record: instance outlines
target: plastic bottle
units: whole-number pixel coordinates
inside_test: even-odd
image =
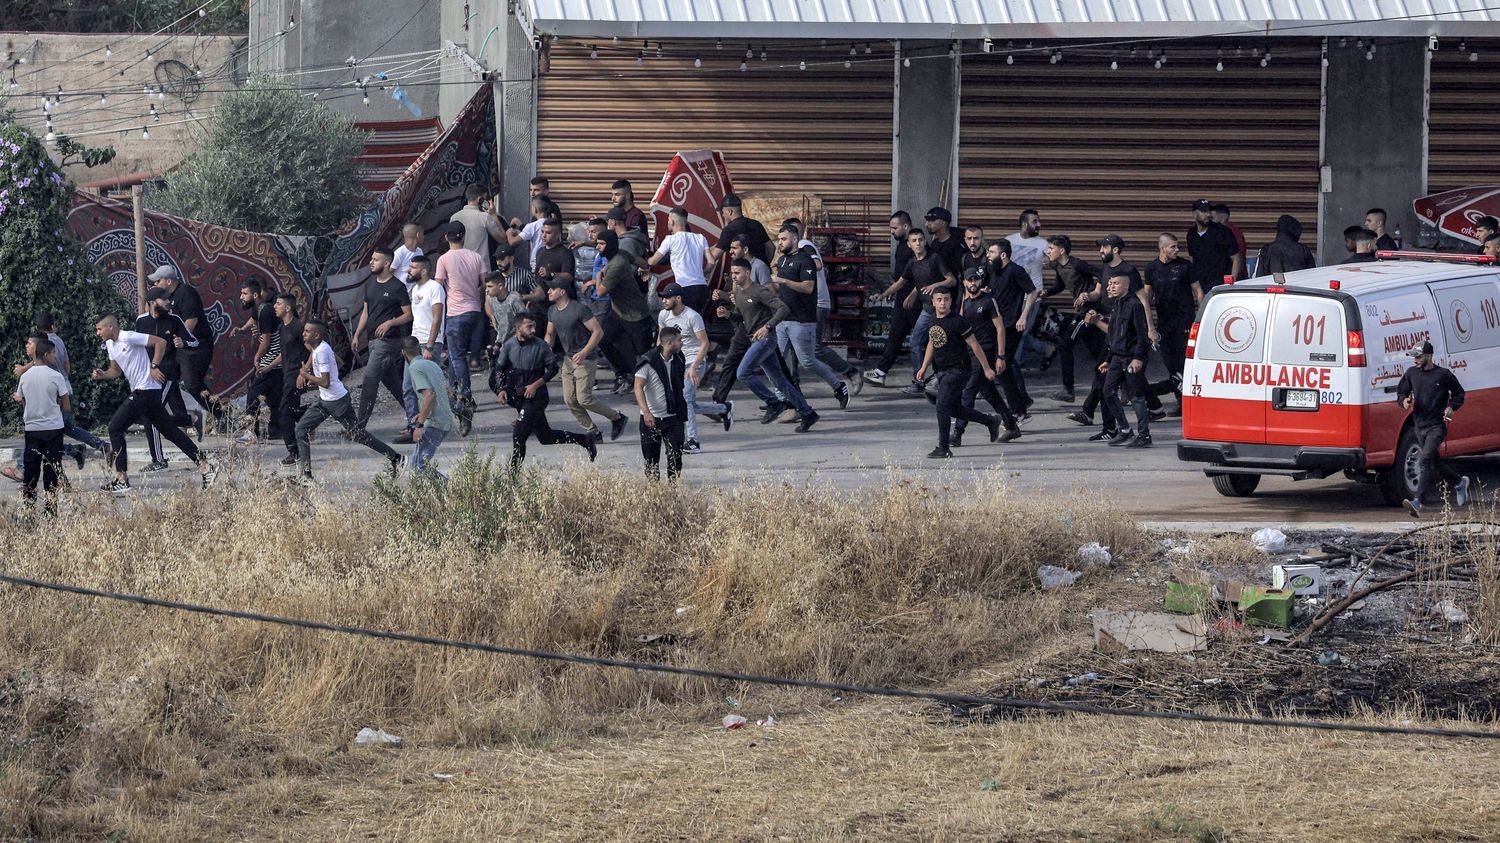
[[[1090,672],[1082,675],[1071,677],[1066,680],[1066,684],[1070,686],[1089,684],[1098,680],[1098,673]]]

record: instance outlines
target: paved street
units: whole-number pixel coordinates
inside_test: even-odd
[[[1173,418],[1156,424],[1152,449],[1119,449],[1085,441],[1092,432],[1064,418],[1074,407],[1039,397],[1022,439],[1005,445],[989,445],[985,431],[975,428],[951,461],[925,458],[937,439],[934,412],[928,401],[901,396],[897,389],[868,386],[841,412],[827,388],[818,383],[808,397],[823,419],[807,434],[794,433],[794,425],[760,425],[756,399],[738,388],[734,427],[727,433],[708,419],[699,419],[703,453],[685,456],[688,482],[726,485],[784,482],[852,489],[887,483],[894,477],[963,489],[999,479],[1026,493],[1097,495],[1151,523],[1238,527],[1285,523],[1309,526],[1409,524],[1402,511],[1383,505],[1377,489],[1338,478],[1300,483],[1268,477],[1253,498],[1229,499],[1216,494],[1199,465],[1179,462],[1174,451],[1181,424]],[[322,483],[338,486],[366,484],[384,465],[375,453],[336,437],[337,425],[329,421],[320,430],[313,454],[315,472]],[[481,410],[470,438],[445,442],[440,457],[451,463],[463,447],[472,445],[503,458],[509,452],[512,411],[497,404],[492,396],[481,395]],[[620,395],[605,398],[632,417],[625,435],[599,447],[598,467],[636,471],[642,466],[633,404]],[[143,440],[131,435],[132,482],[138,493],[187,482],[195,476],[183,457],[167,445],[171,470],[146,477],[137,473],[144,462]],[[531,464],[556,471],[587,458],[577,445],[542,446],[533,441],[527,447]],[[388,396],[383,396],[370,431],[389,441],[401,427],[400,415]],[[1487,488],[1500,481],[1500,463],[1488,458],[1465,463]],[[263,456],[262,472],[291,474],[276,463],[283,454],[280,443],[248,449]],[[547,416],[555,428],[578,429],[571,414],[555,398]],[[1056,388],[1056,376],[1040,380],[1034,374],[1028,379],[1033,396],[1044,396]],[[86,468],[83,488],[92,489],[102,476],[97,459]],[[888,382],[904,383],[897,373]],[[210,447],[228,444],[222,437]],[[12,439],[0,448],[20,445]]]

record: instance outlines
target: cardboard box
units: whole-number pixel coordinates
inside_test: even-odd
[[[1320,594],[1323,579],[1321,567],[1315,564],[1278,564],[1273,566],[1273,584],[1275,588],[1292,590],[1297,596],[1316,596]]]
[[[1165,653],[1185,653],[1208,649],[1206,624],[1202,616],[1186,617],[1170,614],[1096,609],[1091,613],[1094,627],[1096,649],[1110,653],[1143,650]]]
[[[1238,604],[1247,624],[1288,628],[1291,624],[1293,613],[1294,593],[1288,589],[1267,588],[1259,585],[1246,585],[1241,591]]]

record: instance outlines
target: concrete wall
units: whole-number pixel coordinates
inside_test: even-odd
[[[898,57],[892,199],[896,208],[907,210],[918,227],[927,209],[945,203],[951,211],[957,163],[957,117],[959,105],[959,63],[940,53],[941,57],[913,59],[910,67],[903,66]],[[920,50],[924,55],[947,48],[947,42],[903,42],[902,51]],[[945,182],[947,202],[939,202]]]
[[[177,165],[194,147],[201,131],[199,119],[210,116],[224,89],[236,85],[240,77],[236,62],[245,43],[244,36],[183,37],[161,43],[126,34],[77,35],[68,34],[0,33],[0,37],[15,44],[18,51],[34,40],[40,42],[25,64],[15,68],[20,89],[10,92],[9,104],[23,125],[40,137],[46,134],[46,116],[40,105],[43,93],[55,97],[60,85],[65,93],[52,114],[55,133],[73,136],[90,147],[114,146],[118,155],[110,164],[90,169],[78,163],[67,168],[69,177],[82,184],[145,172],[161,172]],[[143,85],[157,86],[157,66],[174,61],[202,70],[201,89],[195,96],[189,89],[167,91],[166,100],[143,93]],[[150,129],[150,139],[142,139],[142,128]],[[160,121],[149,117],[154,104]],[[147,46],[154,47],[151,58],[144,56]],[[107,94],[107,103],[100,104],[100,93]]]
[[[1426,193],[1426,136],[1428,51],[1425,40],[1402,43],[1380,43],[1372,59],[1353,45],[1343,48],[1330,44],[1325,88],[1324,159],[1325,174],[1331,172],[1331,191],[1324,191],[1319,241],[1319,263],[1334,263],[1346,256],[1341,233],[1346,226],[1361,224],[1367,209],[1380,206],[1389,213],[1388,232],[1400,225],[1406,246],[1415,243],[1419,225],[1411,204]]]
[[[340,64],[350,57],[397,55],[440,47],[440,8],[402,0],[259,0],[252,4],[249,69],[256,73],[276,73]],[[391,98],[391,85],[384,92],[373,86],[369,90],[369,106],[364,105],[358,92],[344,86],[320,95],[319,101],[360,121],[412,120],[414,116],[406,107]],[[332,85],[389,69],[410,59],[375,60],[352,69],[336,67],[332,72],[298,75],[299,84],[322,83]],[[424,118],[439,114],[439,85],[414,85],[404,88],[408,98],[420,108]],[[286,27],[294,14],[298,25],[293,30]]]

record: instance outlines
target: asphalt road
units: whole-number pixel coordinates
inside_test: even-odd
[[[1037,404],[1021,439],[1002,445],[988,443],[986,432],[976,427],[949,461],[925,458],[936,442],[935,413],[926,399],[902,397],[897,389],[868,386],[841,411],[823,383],[809,389],[809,400],[823,418],[810,432],[798,435],[790,424],[759,424],[758,400],[737,388],[733,428],[727,432],[708,419],[699,419],[703,452],[685,457],[687,482],[728,486],[763,483],[822,484],[848,490],[878,485],[898,477],[962,491],[997,479],[1026,494],[1087,495],[1106,500],[1150,523],[1231,528],[1282,524],[1331,527],[1341,525],[1390,526],[1410,523],[1401,510],[1384,505],[1376,488],[1338,478],[1299,482],[1267,477],[1254,497],[1234,499],[1218,496],[1198,464],[1178,462],[1174,447],[1181,432],[1179,420],[1168,419],[1153,426],[1154,448],[1122,449],[1085,441],[1093,431],[1063,418],[1076,407],[1046,399],[1058,384],[1055,372],[1039,378],[1032,372],[1027,385]],[[384,463],[374,452],[336,437],[337,423],[324,424],[313,450],[314,471],[321,483],[343,487],[366,485]],[[439,456],[451,462],[462,448],[472,445],[503,458],[509,452],[513,411],[499,405],[492,395],[478,394],[482,404],[471,437],[446,441]],[[598,466],[637,472],[642,466],[633,401],[601,391],[596,394],[632,417],[622,438],[599,446]],[[197,474],[168,444],[170,470],[146,476],[135,473],[144,464],[141,437],[132,435],[132,482],[139,494],[191,481]],[[528,446],[530,464],[558,471],[587,458],[582,449],[572,445],[542,446],[533,441]],[[369,430],[390,442],[403,423],[393,400],[383,395]],[[1477,474],[1487,498],[1500,479],[1500,460],[1468,460],[1465,471]],[[279,442],[247,449],[259,453],[262,473],[292,473],[276,464],[284,453]],[[556,397],[547,415],[554,428],[577,430],[579,425]],[[96,460],[85,471],[83,489],[95,488],[105,475]],[[225,448],[229,442],[221,437],[209,447]],[[904,379],[894,373],[888,382],[899,386]]]

